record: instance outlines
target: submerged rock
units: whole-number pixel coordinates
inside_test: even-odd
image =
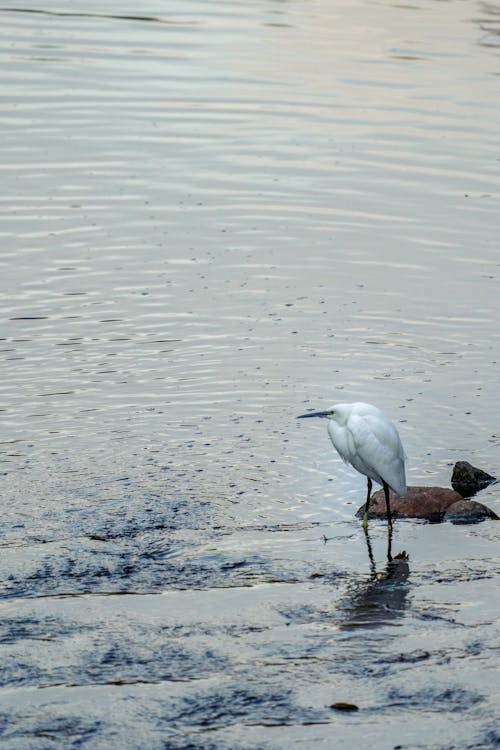
[[[357,705],[349,703],[343,702],[337,702],[333,704],[331,704],[330,708],[335,710],[348,712],[351,711],[358,711],[359,707]]]
[[[455,464],[452,475],[451,482],[453,489],[457,491],[462,497],[470,497],[490,484],[496,481],[495,477],[480,469],[473,466],[467,461],[460,461]]]
[[[410,518],[423,519],[432,522],[438,522],[442,521],[448,507],[462,499],[460,494],[449,488],[421,486],[408,487],[407,493],[403,496],[397,496],[391,490],[390,495],[391,511],[393,518]],[[369,518],[386,518],[386,506],[384,493],[382,489],[374,493],[370,503]],[[364,505],[359,508],[356,514],[357,517],[362,517],[364,512]]]
[[[487,519],[499,520],[497,515],[491,509],[479,502],[472,500],[461,499],[448,507],[443,519],[445,521],[449,521],[455,524],[478,523]]]

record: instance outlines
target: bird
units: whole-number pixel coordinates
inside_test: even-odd
[[[299,419],[316,417],[328,419],[328,433],[334,447],[344,462],[348,464],[367,477],[367,495],[363,518],[363,527],[367,529],[369,508],[373,481],[383,486],[387,510],[388,528],[392,531],[392,519],[389,496],[389,488],[398,495],[404,495],[407,490],[405,468],[406,455],[397,429],[381,410],[370,404],[361,402],[336,404],[326,411],[310,412],[300,415]]]

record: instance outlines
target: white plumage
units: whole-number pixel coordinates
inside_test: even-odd
[[[393,423],[375,406],[361,402],[348,404],[338,404],[326,411],[303,414],[300,418],[315,417],[324,417],[328,419],[328,432],[333,445],[343,460],[368,478],[368,491],[365,509],[364,523],[366,523],[373,480],[384,488],[389,525],[391,525],[391,518],[388,488],[392,489],[397,495],[406,494],[405,462],[406,458],[399,434]]]
[[[350,404],[340,404],[333,407],[328,424],[328,431],[331,441],[343,460],[351,465],[358,471],[383,486],[384,481],[396,494],[401,495],[406,492],[405,463],[405,453],[398,433],[392,422],[375,406],[360,402]]]

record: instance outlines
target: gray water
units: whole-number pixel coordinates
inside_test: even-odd
[[[365,497],[365,480],[335,458],[323,424],[296,423],[297,414],[344,400],[375,402],[396,422],[409,457],[408,483],[448,485],[453,462],[463,458],[494,474],[500,474],[499,375],[500,5],[495,2],[418,0],[411,4],[362,0],[145,1],[139,8],[114,1],[6,3],[0,8],[1,329],[2,500],[0,748],[18,749],[87,748],[247,750],[289,748],[491,748],[500,745],[500,641],[498,588],[500,524],[490,521],[472,527],[398,521],[391,550],[409,554],[388,570],[386,526],[373,521],[367,541],[354,512]],[[494,484],[479,497],[500,515],[500,490]],[[337,702],[355,704],[357,712],[331,708]]]

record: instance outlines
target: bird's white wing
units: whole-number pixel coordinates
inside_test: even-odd
[[[351,455],[348,459],[357,470],[381,484],[384,480],[397,494],[404,494],[406,490],[406,483],[404,462],[405,458],[404,452],[398,432],[392,423],[381,414],[377,415],[366,414],[362,415],[351,415],[346,426],[349,434],[345,441],[352,451]]]

